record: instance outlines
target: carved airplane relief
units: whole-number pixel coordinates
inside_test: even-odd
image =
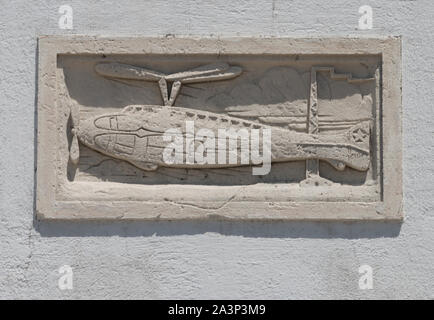
[[[228,80],[239,76],[242,72],[241,68],[223,63],[217,63],[198,67],[189,71],[170,74],[165,74],[140,67],[116,63],[101,63],[96,65],[95,70],[98,74],[110,79],[153,81],[158,82],[164,105],[129,106],[118,112],[100,115],[79,122],[79,114],[78,105],[71,106],[71,113],[73,138],[70,150],[70,160],[77,165],[79,158],[78,140],[84,145],[107,156],[126,161],[143,170],[156,170],[160,167],[191,168],[224,168],[245,165],[257,165],[257,163],[234,163],[219,162],[202,164],[185,162],[181,163],[168,163],[163,160],[163,151],[168,142],[162,138],[167,129],[177,128],[184,138],[188,133],[186,121],[194,121],[194,129],[207,128],[217,137],[219,129],[256,129],[263,133],[265,129],[271,130],[271,162],[308,161],[310,175],[319,175],[317,161],[321,160],[329,163],[337,170],[344,170],[347,166],[360,171],[368,170],[370,163],[370,121],[361,121],[344,133],[319,135],[316,72],[328,72],[332,79],[353,82],[371,81],[373,78],[355,79],[349,74],[337,74],[332,67],[314,67],[311,71],[311,82],[306,133],[295,132],[289,129],[264,124],[228,115],[173,106],[182,84],[203,82]],[[215,143],[216,154],[219,148],[218,138]],[[183,158],[188,157],[184,150]]]

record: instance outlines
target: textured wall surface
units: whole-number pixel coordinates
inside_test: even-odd
[[[251,1],[149,1],[141,0],[119,1],[0,1],[0,292],[0,298],[328,298],[434,298],[434,164],[434,118],[433,114],[434,80],[434,4],[429,0],[348,1],[297,0]],[[335,223],[171,222],[73,223],[36,221],[34,217],[35,127],[37,36],[43,34],[75,34],[97,35],[198,36],[290,36],[403,35],[403,87],[404,209],[406,217],[404,223]],[[74,10],[74,30],[58,29],[58,7],[68,3]],[[372,5],[374,17],[372,30],[358,31],[358,7],[364,4]],[[374,286],[373,290],[360,290],[358,267],[366,263],[373,268]],[[59,269],[63,265],[71,265],[74,273],[74,290],[58,289]]]

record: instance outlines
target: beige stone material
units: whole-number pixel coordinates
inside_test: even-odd
[[[37,217],[48,219],[211,219],[285,220],[292,219],[321,220],[402,220],[401,120],[401,38],[300,38],[290,39],[268,38],[113,38],[74,36],[46,36],[39,39],[37,202]],[[216,139],[210,144],[215,155],[207,149],[202,155],[217,161],[205,163],[189,159],[187,141],[179,154],[181,163],[166,162],[164,155],[168,141],[162,136],[173,127],[181,140],[204,129]],[[235,162],[231,162],[230,151],[226,151],[226,139],[219,136],[221,129],[258,134],[260,150],[256,150],[252,142],[235,141]],[[253,161],[254,150],[265,155],[266,132],[271,132],[270,155],[271,171],[264,175],[252,175],[252,169],[266,164]],[[246,160],[241,154],[247,145]],[[195,140],[194,149],[202,143]]]

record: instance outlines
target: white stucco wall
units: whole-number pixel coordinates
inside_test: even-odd
[[[111,1],[12,1],[0,0],[0,298],[312,298],[434,298],[434,164],[434,118],[433,114],[434,80],[434,3],[429,0],[352,1],[348,0],[240,1],[149,1],[143,0]],[[403,35],[403,87],[404,209],[406,217],[404,223],[330,223],[296,222],[262,223],[252,222],[141,222],[104,223],[94,222],[47,222],[34,220],[35,124],[37,36],[43,34],[74,34],[101,35],[148,35],[260,36]],[[357,30],[359,16],[358,7],[364,4],[372,5],[374,15],[374,29],[366,31]],[[358,267],[367,263],[374,269],[374,289],[361,291],[358,286]],[[61,4],[69,4],[74,10],[74,30],[58,29],[58,9]],[[58,288],[58,267],[67,264],[74,270],[74,289],[62,291]]]

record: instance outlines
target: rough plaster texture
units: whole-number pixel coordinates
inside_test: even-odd
[[[433,253],[433,169],[432,156],[434,151],[432,101],[434,94],[433,65],[434,35],[434,5],[429,1],[312,1],[182,1],[174,2],[126,1],[68,1],[74,9],[74,31],[61,30],[57,28],[58,7],[66,2],[50,1],[27,2],[23,1],[9,2],[2,0],[0,4],[0,137],[1,141],[0,182],[0,298],[374,298],[434,298]],[[403,131],[404,209],[406,217],[403,223],[394,223],[242,222],[75,222],[47,222],[34,220],[36,49],[36,36],[42,34],[62,34],[67,33],[125,35],[138,34],[150,36],[173,34],[179,35],[234,36],[379,35],[403,35]],[[374,13],[374,30],[357,31],[358,6],[370,3]],[[370,264],[374,270],[374,290],[358,290],[358,269],[361,264]],[[74,290],[62,291],[57,288],[59,266],[70,264],[74,272]]]

